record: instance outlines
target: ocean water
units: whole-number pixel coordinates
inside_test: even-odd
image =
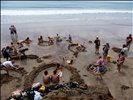
[[[133,2],[131,1],[116,1],[118,2],[112,1],[70,1],[1,1],[1,24],[17,23],[36,22],[50,21],[69,20],[109,20],[113,19],[120,20],[118,19],[126,20],[128,20],[127,19],[132,21],[133,16]]]

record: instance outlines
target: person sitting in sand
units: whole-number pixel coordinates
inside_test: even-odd
[[[11,61],[5,61],[3,64],[2,62],[1,69],[6,71],[7,73],[7,75],[9,75],[9,71],[7,70],[12,69],[19,69],[16,67],[12,65],[16,62],[13,60]]]
[[[69,34],[68,40],[65,41],[69,41],[71,44],[72,40],[72,36]]]
[[[38,39],[38,43],[43,43],[43,37],[41,35]]]
[[[61,42],[62,40],[59,35],[60,34],[57,34],[56,39],[57,42]]]
[[[49,39],[48,43],[49,45],[53,45],[54,44],[53,39],[52,37],[48,37],[48,41]]]
[[[118,59],[117,62],[117,69],[119,73],[121,69],[121,67],[123,64],[125,60],[124,53],[125,52],[121,52],[121,54],[120,54]]]
[[[76,47],[77,50],[81,50],[82,48],[81,44],[78,44]]]
[[[52,76],[51,74],[51,79],[52,83],[59,83],[59,76],[60,75],[56,74],[56,70],[54,70]]]
[[[66,56],[63,56],[63,61],[67,62],[69,64],[73,64],[73,56],[71,60],[68,60]]]
[[[50,78],[49,74],[48,76],[48,71],[45,71],[43,76],[43,80],[44,84],[49,84],[51,79]]]
[[[27,37],[24,41],[24,43],[29,44],[33,41],[29,39],[31,38]]]

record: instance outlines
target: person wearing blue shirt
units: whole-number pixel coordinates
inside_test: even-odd
[[[69,33],[69,42],[72,42],[72,37]]]

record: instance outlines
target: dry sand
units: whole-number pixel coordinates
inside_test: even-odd
[[[43,61],[40,63],[37,62],[36,59],[30,59],[19,61],[21,60],[16,60],[15,65],[19,65],[19,67],[23,67],[28,74],[25,74],[24,76],[20,73],[12,71],[10,71],[10,73],[13,77],[9,78],[12,80],[7,80],[7,75],[5,79],[5,80],[9,81],[2,84],[1,85],[1,100],[4,100],[10,96],[12,92],[13,91],[17,89],[21,89],[23,90],[24,81],[24,77],[30,73],[32,70],[33,72],[33,67],[36,66],[37,67],[43,63],[48,64],[52,62],[62,63],[62,59],[58,56],[61,55],[67,55],[71,58],[73,54],[69,49],[68,51],[68,45],[69,43],[64,40],[60,43],[58,44],[54,43],[54,45],[50,46],[38,46],[37,43],[37,38],[41,35],[43,36],[46,41],[49,35],[50,36],[55,37],[57,33],[58,35],[59,33],[61,37],[68,37],[69,34],[71,34],[73,38],[73,42],[75,43],[79,43],[83,44],[83,42],[85,42],[84,46],[86,47],[87,52],[80,52],[74,62],[72,66],[72,67],[76,68],[79,73],[79,74],[84,81],[88,86],[95,86],[99,85],[103,86],[107,86],[114,99],[119,100],[131,100],[133,97],[133,64],[132,57],[128,58],[127,57],[120,73],[117,72],[116,68],[116,64],[110,63],[106,63],[107,69],[108,70],[103,76],[103,80],[99,80],[92,74],[88,71],[86,70],[86,66],[97,61],[98,57],[94,52],[95,48],[94,43],[89,43],[89,41],[94,41],[96,36],[100,36],[99,37],[101,41],[100,53],[102,56],[102,50],[103,46],[101,46],[107,42],[110,43],[111,48],[112,48],[113,47],[117,47],[121,48],[122,46],[125,42],[125,38],[129,33],[133,34],[132,29],[132,25],[127,25],[127,22],[116,21],[101,21],[103,20],[97,21],[89,21],[85,20],[87,21],[68,21],[52,22],[54,21],[49,22],[31,23],[13,24],[16,26],[18,32],[19,40],[23,40],[24,39],[28,36],[34,41],[28,46],[29,50],[26,54],[31,54],[38,55]],[[1,25],[1,47],[9,45],[11,41],[9,33],[9,29],[10,25],[6,25]],[[116,61],[118,57],[118,53],[115,52],[110,48],[109,53],[112,56],[111,61]],[[43,59],[42,57],[50,54],[53,56],[47,59]],[[128,53],[131,55],[133,54],[133,45]],[[122,86],[124,85],[129,87],[130,88],[124,90]],[[1,62],[5,61],[5,59],[1,58]],[[1,71],[1,74],[5,73],[5,71]],[[39,81],[42,77],[40,77]],[[35,80],[37,80],[36,77]]]

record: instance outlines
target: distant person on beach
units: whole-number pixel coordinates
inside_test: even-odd
[[[4,50],[3,48],[3,52],[2,50],[4,58],[6,58],[7,61],[12,58],[10,52],[10,47],[8,45]]]
[[[104,61],[102,57],[103,56],[99,56],[99,59],[97,61],[97,73],[96,71],[97,79],[99,75],[101,77],[98,79],[102,79],[102,75],[101,74],[104,70]]]
[[[56,71],[57,70],[54,70],[52,76],[51,74],[51,79],[52,83],[59,83],[59,76]]]
[[[124,52],[124,57],[127,57],[128,55],[128,50],[127,45],[124,44],[122,49],[121,52]]]
[[[33,41],[29,39],[31,38],[27,37],[24,41],[24,43],[29,44]]]
[[[60,34],[57,34],[56,39],[57,42],[61,42],[62,40],[59,35]]]
[[[64,61],[68,64],[73,64],[73,56],[71,60],[68,60],[66,56],[63,56],[63,61]]]
[[[52,37],[48,37],[48,43],[49,45],[53,45],[54,44],[53,39]]]
[[[71,44],[72,40],[72,36],[69,34],[68,40],[65,41],[69,41]]]
[[[38,39],[38,43],[43,43],[43,37],[41,35]]]
[[[95,42],[94,40],[95,46],[95,53],[98,54],[99,54],[100,41],[98,37],[97,36]]]
[[[11,27],[9,28],[11,36],[12,41],[14,39],[16,39],[17,40],[18,39],[18,35],[15,27],[13,26],[15,25],[11,25]],[[14,34],[15,34],[15,38],[14,38]]]
[[[130,35],[126,38],[126,44],[128,48],[129,51],[130,47],[130,46],[133,39],[132,36],[132,34],[128,34]]]
[[[49,84],[51,79],[50,78],[49,74],[48,76],[48,71],[45,71],[43,77],[44,84]]]
[[[109,43],[106,43],[106,45],[104,45],[103,50],[103,58],[105,62],[108,54],[108,50],[109,52],[110,47]]]
[[[76,47],[77,50],[81,50],[82,48],[81,44],[78,44]]]
[[[11,61],[5,61],[1,66],[2,70],[4,70],[8,73],[6,74],[9,75],[9,71],[7,70],[12,69],[19,69],[16,67],[12,65],[16,62],[13,60]]]
[[[121,54],[120,54],[118,59],[117,62],[117,69],[119,73],[121,69],[121,67],[123,64],[125,60],[124,53],[125,52],[121,52]]]

